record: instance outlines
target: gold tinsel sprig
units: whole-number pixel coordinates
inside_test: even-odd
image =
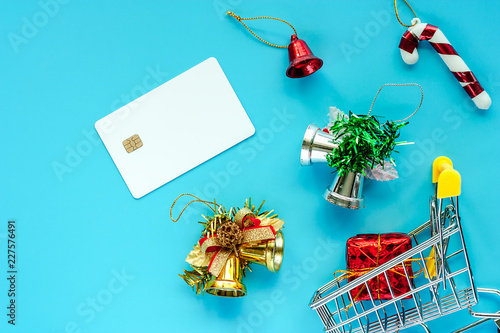
[[[191,264],[192,271],[183,270],[184,274],[178,274],[188,285],[192,287],[196,294],[199,295],[205,288],[206,283],[210,280],[211,274],[207,271],[206,267],[198,267]]]

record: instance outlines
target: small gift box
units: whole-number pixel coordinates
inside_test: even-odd
[[[387,234],[364,234],[349,238],[347,242],[347,268],[349,272],[349,282],[365,274],[408,250],[412,248],[410,236],[402,233],[389,233]],[[411,291],[405,273],[405,268],[400,264],[386,271],[387,276],[395,297]],[[383,273],[367,282],[371,295],[374,300],[393,299],[386,278]],[[366,289],[366,285],[363,284],[351,290],[351,295],[354,301],[370,300],[370,297]],[[413,273],[410,262],[405,263],[409,278],[412,279]]]

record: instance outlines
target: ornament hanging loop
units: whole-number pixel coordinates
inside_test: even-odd
[[[412,27],[416,25],[417,23],[412,20],[412,25],[407,25],[403,23],[400,19],[397,6],[397,0],[394,0],[394,4],[395,12],[398,22],[403,26],[408,27]],[[415,12],[411,6],[407,1],[408,0],[403,0],[410,9],[412,12],[414,16],[414,18],[417,18],[417,16]]]
[[[420,102],[416,110],[411,114],[402,120],[394,121],[394,123],[401,122],[405,121],[412,117],[420,108],[422,104],[424,95],[422,87],[418,84],[416,83],[398,84],[389,83],[382,85],[377,92],[371,105],[368,113],[367,116],[369,116],[371,112],[375,102],[378,96],[382,89],[386,86],[418,86],[420,90],[421,94],[421,97]]]
[[[267,19],[271,19],[283,22],[290,26],[293,30],[294,31],[294,35],[298,35],[295,29],[291,24],[284,20],[278,18],[272,17],[260,17],[242,18],[231,11],[227,11],[226,15],[229,15],[233,17],[238,21],[255,37],[264,43],[273,47],[280,48],[286,48],[289,46],[287,45],[277,45],[266,41],[253,32],[243,21],[248,20]]]
[[[193,203],[198,202],[204,203],[207,206],[216,214],[217,213],[216,209],[220,207],[217,203],[213,202],[203,200],[190,193],[184,193],[180,195],[174,200],[174,201],[170,209],[170,217],[173,222],[177,222],[180,219],[184,212],[188,207],[190,205]],[[196,198],[195,199],[186,204],[179,215],[176,220],[173,218],[172,211],[176,203],[181,197],[182,197],[186,195],[190,196],[194,198]],[[214,204],[214,207],[210,206]]]

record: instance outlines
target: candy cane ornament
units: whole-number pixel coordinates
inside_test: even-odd
[[[417,47],[420,40],[428,40],[438,53],[449,69],[459,82],[475,104],[480,109],[488,109],[491,104],[491,99],[487,92],[482,87],[475,76],[462,59],[438,27],[425,23],[421,23],[420,19],[414,18],[412,21],[413,26],[409,27],[402,37],[399,47],[404,62],[410,65],[415,64],[419,58]]]

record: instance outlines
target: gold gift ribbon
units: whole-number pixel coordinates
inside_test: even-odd
[[[359,250],[368,258],[376,263],[377,266],[357,269],[345,270],[338,270],[334,272],[334,278],[339,273],[343,273],[346,275],[342,277],[342,280],[355,276],[361,276],[379,267],[379,257],[381,246],[381,238],[379,233],[378,235],[378,245],[376,262],[372,259],[365,253],[360,249]],[[424,258],[431,279],[436,276],[435,265],[435,252],[433,246],[429,257]],[[422,265],[421,259],[412,259],[414,258],[403,261],[405,266],[411,265],[411,262],[416,262],[421,267],[418,271],[411,276],[408,277],[412,279],[417,277],[425,270]],[[349,309],[365,289],[367,285],[363,285],[356,296],[354,297],[353,302],[346,308],[346,312]],[[394,273],[401,276],[407,276],[399,272],[396,268],[404,266],[401,263],[388,270]],[[376,276],[377,280],[377,299],[380,299],[380,280],[379,275]],[[428,277],[427,272],[424,276]],[[391,282],[387,281],[388,285]],[[357,273],[363,273],[360,275]]]
[[[219,242],[216,233],[215,235],[204,240],[201,245],[201,249],[205,254],[209,248],[218,247],[217,251],[213,257],[208,267],[208,272],[215,276],[218,276],[222,270],[230,254],[235,250],[237,256],[237,250],[233,249],[223,248]],[[244,227],[242,230],[243,236],[242,240],[238,245],[245,243],[254,242],[263,240],[274,239],[276,236],[273,230],[272,226],[257,226],[255,227]]]

